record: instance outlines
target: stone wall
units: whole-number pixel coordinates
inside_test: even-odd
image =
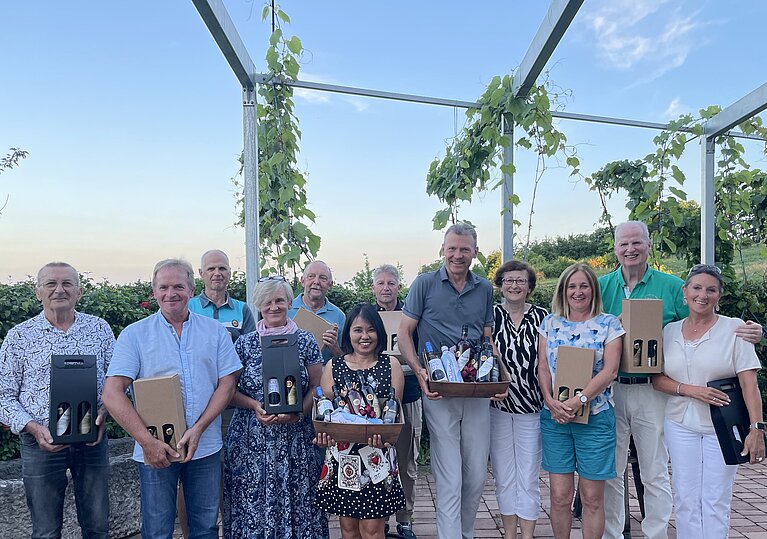
[[[140,532],[140,504],[137,465],[131,459],[133,439],[127,438],[109,441],[111,470],[110,485],[110,537],[117,538],[129,537]],[[3,539],[21,539],[31,537],[31,521],[26,502],[21,474],[21,459],[0,463],[0,527]],[[71,475],[65,501],[62,539],[78,539],[82,537],[77,522]]]

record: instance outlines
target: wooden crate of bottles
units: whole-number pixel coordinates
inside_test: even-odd
[[[401,402],[397,399],[398,408],[397,421],[393,423],[386,423],[382,424],[372,423],[358,424],[328,422],[318,419],[315,408],[313,422],[315,433],[325,433],[332,437],[336,442],[362,443],[367,444],[370,437],[376,435],[380,435],[383,442],[389,442],[392,446],[396,444],[403,426],[402,411],[402,407]],[[385,399],[379,399],[383,408]]]
[[[98,429],[95,424],[97,413],[97,386],[96,357],[92,355],[51,355],[49,429],[55,444],[86,443],[94,442],[98,435]]]
[[[297,334],[261,336],[262,354],[262,372],[265,396],[264,409],[267,414],[290,413],[300,413],[303,408],[303,397],[301,389],[301,373],[299,357],[298,338]]]
[[[442,397],[486,398],[490,398],[507,390],[510,380],[509,376],[503,365],[499,363],[499,382],[437,382],[429,379],[429,387],[430,391],[439,393]]]

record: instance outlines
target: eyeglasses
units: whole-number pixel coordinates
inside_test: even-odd
[[[696,273],[705,272],[713,272],[721,276],[722,271],[720,268],[714,265],[704,264],[694,264],[690,269],[688,273],[688,277]]]
[[[271,276],[263,277],[259,278],[257,282],[261,283],[269,281],[279,281],[286,282],[286,280],[284,276],[276,275],[275,276]]]
[[[512,285],[516,284],[520,286],[524,286],[528,283],[528,279],[524,278],[503,278],[501,283],[508,285]]]

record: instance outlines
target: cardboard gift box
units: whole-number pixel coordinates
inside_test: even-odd
[[[749,432],[750,424],[748,411],[743,396],[739,380],[737,376],[708,382],[707,386],[717,389],[727,394],[730,399],[730,404],[721,407],[709,404],[712,421],[726,465],[734,465],[749,462],[749,455],[741,456],[745,439]]]
[[[98,413],[96,355],[51,355],[49,428],[54,444],[89,443],[97,440],[98,432],[95,422]]]
[[[376,424],[372,423],[359,424],[327,422],[322,420],[317,419],[316,408],[314,411],[313,426],[316,433],[326,433],[338,442],[361,443],[367,444],[369,438],[376,434],[380,434],[383,442],[389,442],[392,446],[396,444],[404,424],[402,416],[402,403],[397,399],[398,405],[397,422],[393,423]],[[379,399],[382,410],[386,399]]]
[[[622,303],[622,310],[621,321],[626,332],[623,342],[623,351],[620,366],[621,372],[637,374],[657,374],[663,372],[662,341],[663,301],[658,299],[624,299]]]
[[[290,413],[300,413],[303,409],[303,396],[301,384],[301,371],[299,358],[298,335],[294,334],[261,337],[262,355],[262,373],[264,389],[264,409],[267,414]]]
[[[299,308],[293,320],[300,328],[313,334],[322,352],[325,346],[322,337],[323,333],[333,327],[333,325],[305,308]],[[339,341],[340,339],[340,334],[341,328],[339,328]]]
[[[168,376],[152,377],[133,380],[132,389],[136,411],[151,434],[156,438],[165,442],[180,454],[179,458],[167,458],[171,461],[182,461],[186,455],[186,450],[178,450],[177,445],[187,428],[179,374]]]
[[[442,381],[438,382],[430,379],[428,383],[430,391],[439,393],[443,397],[484,398],[489,398],[502,393],[507,390],[510,382],[510,376],[503,363],[496,358],[498,362],[499,374],[499,382],[450,382]]]
[[[402,363],[402,360],[397,342],[397,336],[403,315],[402,311],[379,311],[379,315],[381,316],[387,336],[387,341],[385,349],[383,353],[388,355],[398,357]]]
[[[557,362],[554,380],[554,398],[563,402],[576,395],[577,391],[582,391],[592,379],[594,360],[594,350],[567,346],[559,346],[557,350]],[[578,409],[573,423],[587,424],[589,420],[590,402]]]

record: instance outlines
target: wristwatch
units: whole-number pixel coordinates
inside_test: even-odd
[[[587,396],[579,390],[577,393],[576,391],[576,395],[579,399],[582,405],[583,405],[587,404],[589,400]]]
[[[759,430],[763,432],[767,432],[767,422],[759,421],[758,421],[749,425],[750,430]]]

